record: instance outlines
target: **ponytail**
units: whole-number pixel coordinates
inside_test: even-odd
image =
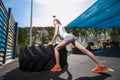
[[[58,20],[60,19],[55,19],[53,20],[58,22],[58,24],[62,25],[60,21]]]

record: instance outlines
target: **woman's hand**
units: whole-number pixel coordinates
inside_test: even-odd
[[[54,43],[50,42],[49,41],[48,46],[50,46]]]

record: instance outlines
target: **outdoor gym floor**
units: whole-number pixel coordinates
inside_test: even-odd
[[[85,55],[83,54],[72,54],[68,55],[68,66],[64,67],[63,71],[59,72],[52,72],[48,71],[38,72],[24,72],[20,70],[19,71],[19,66],[18,59],[16,59],[10,63],[2,66],[0,66],[0,80],[120,80],[120,48],[118,48],[116,49],[102,50],[98,51],[94,51],[95,55],[100,59],[101,59],[103,63],[104,63],[108,66],[109,70],[107,73],[95,73],[91,72],[91,70],[94,66],[95,65],[93,61]]]

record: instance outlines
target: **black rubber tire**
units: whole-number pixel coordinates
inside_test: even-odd
[[[42,51],[47,54],[50,55],[50,54],[53,55],[54,49],[53,51],[54,47],[52,46],[45,46],[42,44],[39,45]]]
[[[50,59],[47,63],[44,69],[44,70],[48,70],[47,71],[51,69],[55,64],[55,57],[54,57]]]
[[[40,44],[39,46],[35,46],[35,52],[38,53],[39,59],[38,63],[36,65],[34,70],[36,71],[40,71],[44,70],[44,69],[50,58],[49,57],[46,53],[43,53],[45,52],[41,49]]]
[[[24,71],[28,71],[30,72],[35,71],[39,72],[37,71],[50,70],[55,64],[55,60],[54,51],[54,47],[57,45],[53,46],[48,46],[50,47],[46,46],[43,46],[45,45],[41,44],[38,46],[33,46],[35,45],[29,46],[25,46],[21,47],[19,53],[20,53],[19,60],[20,69]],[[60,50],[60,64],[63,68],[66,64],[67,66],[67,51],[65,47],[61,49]]]
[[[27,69],[27,65],[29,61],[25,51],[27,46],[24,46],[20,48],[20,53],[19,60],[20,64],[19,62],[20,66],[20,69],[24,71],[28,70]]]
[[[23,47],[20,47],[19,52],[19,67],[22,71],[23,70],[23,66],[22,66],[24,58],[23,60],[23,58],[22,51]]]
[[[67,52],[66,47],[64,47],[59,50],[60,54],[60,63],[61,67],[64,67],[64,65],[67,65]]]
[[[29,53],[30,54],[31,54],[30,58],[31,57],[29,60],[29,62],[27,66],[27,71],[30,71],[28,72],[34,71],[34,66],[35,68],[36,64],[39,60],[39,58],[34,51],[33,46],[29,46],[31,47],[27,47],[27,49]]]

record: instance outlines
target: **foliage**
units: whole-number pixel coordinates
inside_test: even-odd
[[[51,27],[33,27],[32,30],[32,44],[38,44],[43,43],[41,44],[46,44],[51,40],[54,33],[54,28],[50,26]],[[30,28],[28,27],[24,28],[20,27],[18,29],[18,46],[27,45],[29,45],[29,36],[30,36],[29,32]]]
[[[29,44],[29,28],[23,28],[19,27],[18,30],[18,46],[27,45]]]
[[[120,29],[118,28],[66,28],[67,32],[75,35],[76,36],[87,36],[89,37],[91,35],[97,36],[99,34],[104,33],[110,35],[120,35]],[[32,30],[32,44],[39,44],[43,43],[41,44],[46,44],[52,39],[54,32],[54,27],[50,26],[46,27],[33,27]],[[19,30],[18,33],[18,46],[25,45],[29,45],[29,34],[30,36],[29,32],[30,28],[28,27],[23,28],[19,27],[18,30]]]

